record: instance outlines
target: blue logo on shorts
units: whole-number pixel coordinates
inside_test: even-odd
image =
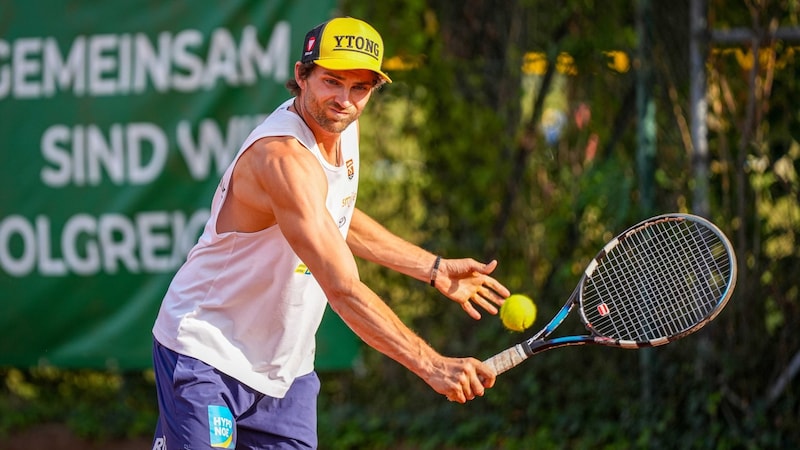
[[[235,448],[235,423],[230,409],[224,406],[208,405],[208,411],[209,421],[210,443],[211,447],[218,448]]]

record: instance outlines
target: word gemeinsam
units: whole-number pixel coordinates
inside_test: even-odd
[[[68,93],[78,97],[103,97],[119,95],[137,95],[153,90],[159,92],[192,92],[211,88],[221,83],[227,86],[252,86],[269,77],[280,83],[290,76],[291,25],[287,22],[277,22],[268,41],[264,46],[259,40],[259,29],[253,26],[245,26],[239,34],[225,28],[214,29],[208,34],[196,29],[160,33],[156,40],[144,33],[81,35],[68,43],[60,42],[53,36],[24,37],[11,40],[0,39],[0,98],[31,99],[48,98],[60,93]]]

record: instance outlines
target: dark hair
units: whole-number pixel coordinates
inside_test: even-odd
[[[298,75],[300,79],[304,80],[308,78],[317,66],[314,62],[307,62],[305,63],[301,63],[298,70]],[[285,87],[295,96],[299,96],[301,89],[296,79],[291,78],[285,83]],[[378,88],[384,84],[385,84],[385,80],[377,74],[375,74],[373,88]]]
[[[301,63],[298,72],[298,76],[304,80],[308,78],[316,66],[316,64],[312,62]],[[293,94],[291,95],[297,96],[300,94],[301,90],[300,86],[294,78],[290,78],[285,85],[288,90]]]

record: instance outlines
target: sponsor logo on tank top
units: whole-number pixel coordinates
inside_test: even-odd
[[[307,266],[304,263],[300,263],[296,268],[294,272],[300,274],[307,275],[311,275],[311,273]]]

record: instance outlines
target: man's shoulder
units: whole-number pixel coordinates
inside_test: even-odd
[[[286,109],[279,108],[271,114],[251,132],[251,141],[260,140],[266,138],[292,138],[301,145],[307,148],[312,148],[315,144],[316,140],[313,134],[298,115]]]
[[[299,159],[303,160],[313,156],[295,136],[285,135],[277,135],[275,136],[266,136],[256,139],[244,153],[248,158],[269,159]]]

